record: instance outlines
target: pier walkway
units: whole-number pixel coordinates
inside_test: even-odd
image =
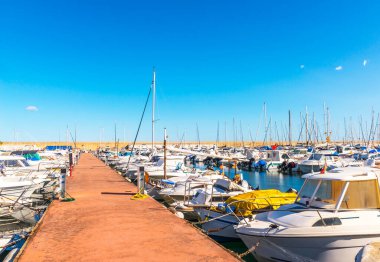
[[[230,252],[224,249],[204,235],[184,220],[178,218],[156,201],[150,198],[143,200],[130,200],[131,195],[136,192],[136,187],[126,181],[114,171],[90,154],[83,154],[78,164],[74,169],[73,177],[68,177],[67,190],[76,200],[72,202],[66,202],[54,201],[47,211],[41,224],[30,238],[18,261],[26,262],[35,261],[214,261],[239,261]]]

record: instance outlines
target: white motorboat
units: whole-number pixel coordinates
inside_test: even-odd
[[[44,180],[38,179],[31,180],[23,179],[19,177],[0,177],[0,204],[6,204],[10,205],[17,202],[22,203],[28,200],[35,191],[42,188],[44,184]]]
[[[301,161],[298,165],[299,170],[303,173],[305,174],[313,172],[319,172],[326,164],[329,169],[333,168],[340,167],[344,166],[344,162],[341,161],[338,156],[335,156],[330,154],[316,153],[312,153],[307,160],[305,160]]]
[[[236,232],[258,261],[314,261],[329,262],[354,261],[364,246],[373,241],[380,241],[380,169],[366,166],[367,167],[351,167],[337,168],[324,173],[313,173],[302,176],[306,179],[300,191],[294,204],[282,206],[277,210],[259,214],[252,220],[243,220],[236,228]]]
[[[246,218],[253,218],[258,213],[276,209],[285,204],[289,204],[294,202],[297,196],[294,189],[290,189],[284,193],[274,189],[270,189],[266,190],[259,190],[249,191],[245,193],[231,197],[221,205],[208,207],[200,207],[195,209],[201,219],[202,223],[201,224],[202,228],[208,235],[221,242],[228,241],[235,241],[239,239],[235,232],[234,226],[238,225],[240,221]]]

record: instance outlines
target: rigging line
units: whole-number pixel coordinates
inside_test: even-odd
[[[150,93],[151,95],[152,88],[150,88],[148,94],[143,111],[140,120],[136,134],[134,140],[130,153],[130,157],[128,158],[127,169],[129,168],[129,164],[130,162],[131,156],[133,152],[136,142],[141,126],[143,118],[145,114],[146,108],[149,101]]]

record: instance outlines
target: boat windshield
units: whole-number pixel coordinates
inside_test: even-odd
[[[298,202],[302,204],[308,205],[312,204],[311,198],[315,193],[314,200],[320,201],[328,199],[331,199],[331,181],[321,181],[319,188],[318,185],[320,182],[319,180],[309,179],[308,179],[303,186],[301,190],[297,199],[297,203]],[[318,189],[316,193],[315,190],[318,188]]]
[[[20,161],[24,167],[30,166],[30,164],[26,161],[28,160],[22,159],[24,160],[20,160]]]
[[[321,154],[314,154],[310,155],[310,156],[308,160],[317,160],[317,161],[321,160],[323,155]]]
[[[380,208],[380,197],[379,188],[376,180],[353,181],[349,182],[336,180],[318,180],[309,179],[305,183],[301,190],[297,199],[297,203],[311,207],[334,209],[336,208],[343,209]],[[347,189],[342,197],[343,190],[347,183]],[[336,206],[340,199],[342,199],[340,206]]]

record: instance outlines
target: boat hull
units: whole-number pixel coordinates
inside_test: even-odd
[[[202,221],[211,220],[202,224],[202,229],[211,237],[220,241],[235,241],[239,240],[239,238],[235,231],[234,226],[238,225],[239,221],[234,215],[230,215],[224,216],[226,214],[215,212],[216,211],[211,211],[207,209],[202,208],[196,210],[200,217]]]
[[[252,249],[252,253],[258,261],[309,261],[330,262],[355,261],[355,259],[365,245],[373,241],[380,241],[380,234],[365,236],[348,236],[310,237],[277,237],[267,236],[267,237],[243,234],[238,232],[237,234],[249,249],[257,245],[257,247]]]

